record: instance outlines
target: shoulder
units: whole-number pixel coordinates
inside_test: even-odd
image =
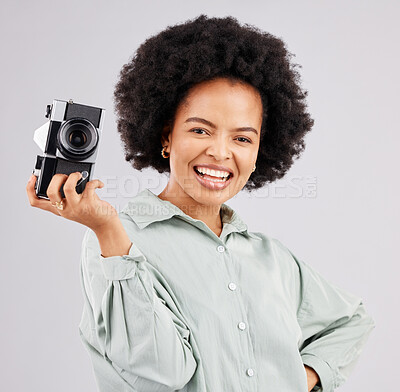
[[[257,240],[250,240],[254,251],[261,260],[270,268],[275,268],[285,275],[293,276],[294,275],[298,276],[300,271],[299,263],[301,263],[286,245],[285,245],[278,239],[262,232],[247,232],[251,238],[257,238]]]
[[[261,240],[260,242],[264,248],[269,250],[273,256],[281,260],[288,260],[292,262],[296,261],[294,256],[287,246],[284,245],[281,241],[274,237],[261,232],[249,232],[252,236],[256,236]]]
[[[267,250],[269,255],[270,255],[281,270],[285,270],[289,271],[293,275],[298,276],[301,270],[303,263],[282,241],[274,237],[260,233],[254,233],[262,239],[264,246]]]

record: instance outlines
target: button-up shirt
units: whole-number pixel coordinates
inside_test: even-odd
[[[132,243],[128,255],[103,257],[95,232],[88,229],[83,237],[81,259],[81,279],[84,301],[83,313],[79,327],[81,339],[91,358],[97,385],[101,392],[166,392],[178,390],[192,392],[308,392],[305,364],[311,367],[319,374],[321,386],[313,387],[315,391],[331,392],[345,382],[354,366],[370,333],[375,325],[373,318],[367,313],[362,299],[329,282],[307,263],[297,257],[278,240],[259,232],[251,232],[236,212],[226,204],[221,205],[222,232],[218,237],[203,221],[190,217],[172,203],[161,199],[149,189],[145,189],[132,198],[118,215]]]

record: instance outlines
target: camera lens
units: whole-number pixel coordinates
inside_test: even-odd
[[[94,153],[98,142],[99,136],[96,128],[89,120],[82,118],[74,118],[63,123],[57,135],[58,145],[61,152],[68,158],[72,160],[80,160],[85,159]]]
[[[82,147],[86,142],[87,138],[85,134],[85,133],[80,130],[74,130],[70,133],[69,137],[69,141],[73,147]]]

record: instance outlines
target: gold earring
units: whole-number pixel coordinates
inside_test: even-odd
[[[253,173],[255,171],[256,167],[256,165],[254,165],[254,167],[252,171]]]
[[[165,155],[165,150],[167,147],[168,146],[164,146],[161,151],[161,154],[163,158],[169,158],[169,152],[168,155]]]

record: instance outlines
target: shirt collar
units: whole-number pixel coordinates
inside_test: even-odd
[[[174,216],[178,216],[200,228],[204,229],[205,223],[200,220],[192,218],[175,205],[168,201],[161,199],[149,189],[146,188],[140,192],[129,201],[122,211],[131,217],[141,230],[142,229],[153,223],[169,219]],[[231,232],[238,232],[259,240],[262,239],[257,236],[248,232],[248,227],[236,212],[229,206],[223,203],[221,206],[221,214],[224,234],[226,235]]]

